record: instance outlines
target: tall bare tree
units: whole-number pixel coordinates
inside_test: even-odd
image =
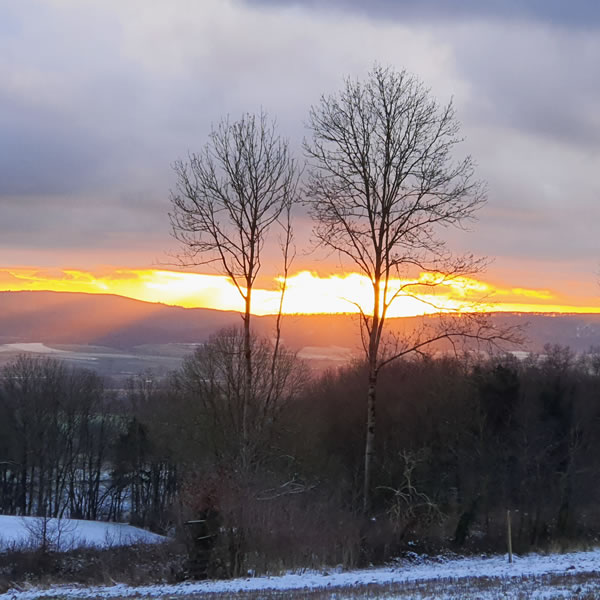
[[[360,311],[362,340],[368,365],[367,420],[363,499],[365,512],[369,509],[372,465],[374,456],[376,391],[378,375],[383,366],[436,340],[462,335],[494,335],[477,319],[478,332],[472,332],[465,319],[455,319],[452,326],[390,343],[384,335],[384,327],[390,306],[402,296],[414,297],[420,286],[436,286],[480,269],[483,262],[470,256],[455,257],[447,250],[445,242],[438,234],[441,227],[462,225],[485,201],[485,186],[475,179],[473,161],[469,156],[456,160],[454,153],[461,139],[452,103],[441,107],[418,80],[404,71],[399,72],[376,66],[364,82],[347,79],[340,93],[322,97],[319,104],[311,108],[308,125],[312,137],[304,142],[310,170],[307,192],[309,206],[315,222],[314,235],[321,244],[338,253],[342,262],[348,263],[368,277],[372,285],[372,303],[368,306],[356,305]],[[429,273],[425,278],[414,273]]]
[[[274,226],[280,225],[283,229],[284,271],[287,274],[291,240],[290,209],[296,198],[298,175],[297,165],[290,153],[287,142],[277,134],[275,123],[269,120],[265,112],[258,115],[246,114],[238,121],[223,120],[212,131],[208,142],[200,154],[190,154],[187,161],[177,161],[174,166],[178,185],[171,197],[172,209],[170,216],[174,236],[183,246],[182,260],[189,265],[214,264],[231,279],[244,301],[243,325],[244,335],[245,378],[241,432],[244,455],[248,438],[248,409],[251,398],[253,372],[251,342],[251,330],[252,290],[261,267],[262,253],[266,239]]]

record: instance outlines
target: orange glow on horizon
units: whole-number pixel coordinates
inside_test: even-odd
[[[115,294],[149,302],[155,302],[186,307],[198,307],[237,311],[242,310],[243,302],[233,283],[226,276],[160,270],[108,269],[96,273],[78,270],[43,270],[32,268],[5,268],[0,271],[0,291],[39,290]],[[413,316],[444,311],[533,312],[567,313],[600,313],[600,304],[591,299],[575,300],[549,290],[543,290],[498,286],[479,280],[464,277],[440,282],[436,286],[426,285],[436,282],[432,274],[422,274],[417,280],[392,280],[389,292],[394,293],[401,286],[409,284],[408,294],[402,293],[392,305],[388,313],[390,317]],[[358,313],[357,304],[367,310],[372,304],[372,285],[368,278],[355,273],[322,277],[313,272],[303,271],[289,276],[283,309],[286,314],[345,313]],[[253,313],[257,315],[273,314],[278,311],[280,299],[280,282],[274,279],[271,289],[255,288],[252,296]]]

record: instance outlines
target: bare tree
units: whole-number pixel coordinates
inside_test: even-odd
[[[210,337],[208,341],[184,361],[181,370],[175,375],[174,384],[181,393],[195,399],[195,414],[200,415],[199,424],[207,429],[202,436],[205,443],[212,446],[211,450],[217,462],[227,462],[235,448],[236,432],[240,431],[240,422],[243,417],[244,360],[241,351],[245,342],[242,328],[232,327],[220,331]],[[273,362],[273,344],[269,339],[259,337],[253,332],[251,336],[252,359],[255,371],[252,383],[252,403],[246,412],[248,423],[248,454],[256,465],[272,445],[272,440],[281,434],[280,425],[283,412],[303,390],[307,377],[306,367],[292,352],[281,346]]]
[[[378,374],[383,366],[408,353],[418,351],[435,340],[452,339],[461,335],[492,337],[496,334],[479,318],[475,332],[465,318],[456,318],[450,325],[403,340],[384,337],[384,326],[390,306],[401,297],[414,297],[420,286],[434,287],[481,269],[484,263],[470,255],[458,257],[452,255],[439,235],[440,227],[461,226],[485,201],[485,186],[474,178],[474,166],[471,157],[455,160],[454,153],[459,141],[459,126],[452,105],[440,106],[418,80],[404,71],[399,72],[376,66],[364,83],[348,79],[340,93],[322,98],[319,104],[311,108],[308,125],[312,137],[304,143],[311,170],[306,193],[314,222],[314,234],[318,242],[339,254],[342,263],[348,263],[368,277],[372,285],[372,304],[367,307],[355,303],[360,312],[362,340],[368,367],[368,404],[363,493],[364,511],[369,509],[372,464],[374,456],[376,389]]]
[[[253,373],[250,324],[252,305],[252,290],[261,267],[261,256],[264,244],[273,226],[279,225],[283,228],[284,274],[289,268],[291,236],[290,209],[296,198],[298,171],[296,164],[290,153],[287,142],[277,135],[275,123],[268,120],[267,115],[263,111],[258,115],[247,114],[234,123],[225,118],[211,133],[209,141],[201,153],[190,155],[187,162],[177,161],[173,167],[177,176],[177,187],[171,198],[172,210],[170,217],[174,237],[183,244],[182,262],[189,265],[214,264],[231,279],[244,301],[243,325],[244,333],[245,380],[241,429],[243,457],[248,439],[248,409],[251,399]]]

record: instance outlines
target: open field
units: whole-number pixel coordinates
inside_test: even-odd
[[[509,564],[504,556],[420,560],[415,556],[413,562],[405,561],[393,566],[345,572],[339,569],[329,571],[296,573],[273,577],[259,577],[218,581],[191,582],[137,587],[122,584],[100,587],[61,586],[48,588],[12,589],[1,595],[0,600],[32,600],[36,598],[115,598],[147,597],[208,598],[234,598],[242,600],[301,598],[320,600],[327,598],[410,598],[421,599],[430,598],[449,599],[478,598],[482,600],[538,598],[573,598],[588,599],[600,597],[600,550],[556,555],[534,554],[515,558],[515,563]]]
[[[116,382],[121,382],[129,377],[145,372],[152,372],[154,376],[162,377],[179,368],[184,357],[192,353],[195,346],[194,344],[179,344],[147,345],[133,348],[126,351],[102,346],[50,344],[38,342],[29,342],[25,343],[0,344],[0,366],[10,363],[23,354],[31,356],[58,359],[66,364],[76,367],[94,370],[100,375],[109,377]]]
[[[14,361],[20,355],[24,355],[57,359],[72,366],[94,370],[100,375],[109,377],[115,382],[120,382],[140,373],[151,372],[154,377],[163,377],[172,371],[179,369],[184,358],[190,355],[200,343],[183,343],[145,344],[133,347],[126,350],[115,348],[77,344],[56,344],[37,342],[14,343],[0,344],[0,367]],[[334,346],[308,346],[300,348],[299,357],[313,369],[318,371],[347,364],[354,356],[350,348]]]

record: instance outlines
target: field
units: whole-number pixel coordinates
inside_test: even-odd
[[[87,547],[103,548],[140,543],[148,544],[153,543],[160,543],[167,538],[124,523],[89,521],[74,519],[46,519],[35,517],[25,517],[0,515],[0,551],[6,551],[14,548],[35,547],[44,541],[56,551],[64,551]]]
[[[0,600],[32,600],[36,598],[102,598],[163,597],[187,599],[196,598],[235,598],[241,600],[303,598],[319,600],[329,598],[409,598],[464,599],[477,598],[483,600],[534,598],[538,599],[565,598],[591,599],[600,597],[600,550],[548,555],[534,554],[515,558],[510,565],[505,556],[457,558],[420,558],[416,556],[392,566],[344,572],[340,569],[317,572],[292,573],[274,577],[258,577],[221,581],[189,582],[138,587],[120,584],[98,587],[61,586],[44,589],[12,589],[1,595]]]

